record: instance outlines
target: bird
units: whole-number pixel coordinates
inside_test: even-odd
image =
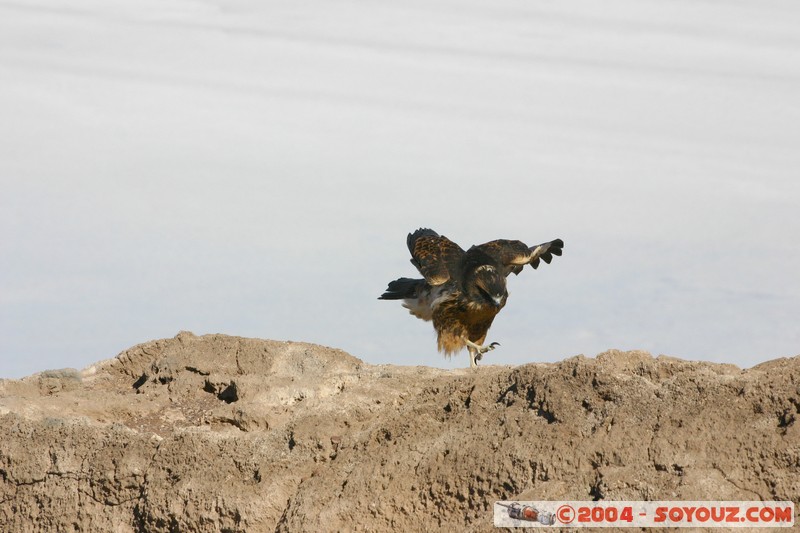
[[[411,255],[411,262],[422,275],[422,279],[402,277],[390,282],[379,300],[403,300],[402,305],[414,316],[425,321],[432,321],[437,335],[438,351],[449,357],[467,347],[470,358],[470,367],[475,369],[485,353],[499,346],[498,342],[483,344],[495,317],[506,305],[508,295],[506,279],[512,273],[518,275],[526,264],[536,270],[542,261],[549,264],[554,256],[561,256],[564,245],[563,239],[556,239],[530,247],[518,240],[499,239],[471,247],[465,251],[453,241],[429,228],[421,228],[407,235],[407,245]]]

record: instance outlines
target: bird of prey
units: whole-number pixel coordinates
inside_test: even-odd
[[[448,357],[467,346],[470,356],[470,366],[474,368],[485,353],[495,348],[499,343],[483,344],[495,317],[507,302],[506,278],[512,272],[517,276],[528,263],[536,270],[542,260],[549,265],[554,255],[561,256],[564,244],[561,238],[530,247],[518,240],[495,240],[464,250],[454,242],[430,229],[422,228],[408,235],[407,244],[412,257],[411,261],[424,279],[400,278],[390,282],[387,289],[378,299],[401,300],[411,314],[425,321],[432,321],[438,336],[438,350]]]

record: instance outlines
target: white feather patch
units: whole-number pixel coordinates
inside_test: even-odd
[[[434,309],[444,301],[450,298],[450,295],[445,291],[444,287],[439,286],[435,286],[424,292],[423,290],[417,299],[404,299],[403,306],[408,309],[411,314],[423,320],[428,321],[432,320]]]

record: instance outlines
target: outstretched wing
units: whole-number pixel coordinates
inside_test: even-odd
[[[495,259],[499,263],[505,267],[505,273],[507,277],[510,273],[519,274],[525,265],[530,264],[535,270],[541,262],[550,263],[554,255],[561,256],[564,245],[562,240],[558,239],[530,247],[520,241],[500,239],[483,244],[476,247],[484,253]]]
[[[459,265],[465,253],[457,244],[429,229],[422,228],[409,234],[407,240],[408,247],[412,257],[411,261],[430,285],[441,285],[457,275]]]

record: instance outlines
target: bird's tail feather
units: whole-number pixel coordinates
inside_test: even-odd
[[[396,300],[410,298],[415,298],[419,295],[419,291],[425,284],[425,279],[400,278],[390,282],[387,289],[378,299],[391,300]]]

